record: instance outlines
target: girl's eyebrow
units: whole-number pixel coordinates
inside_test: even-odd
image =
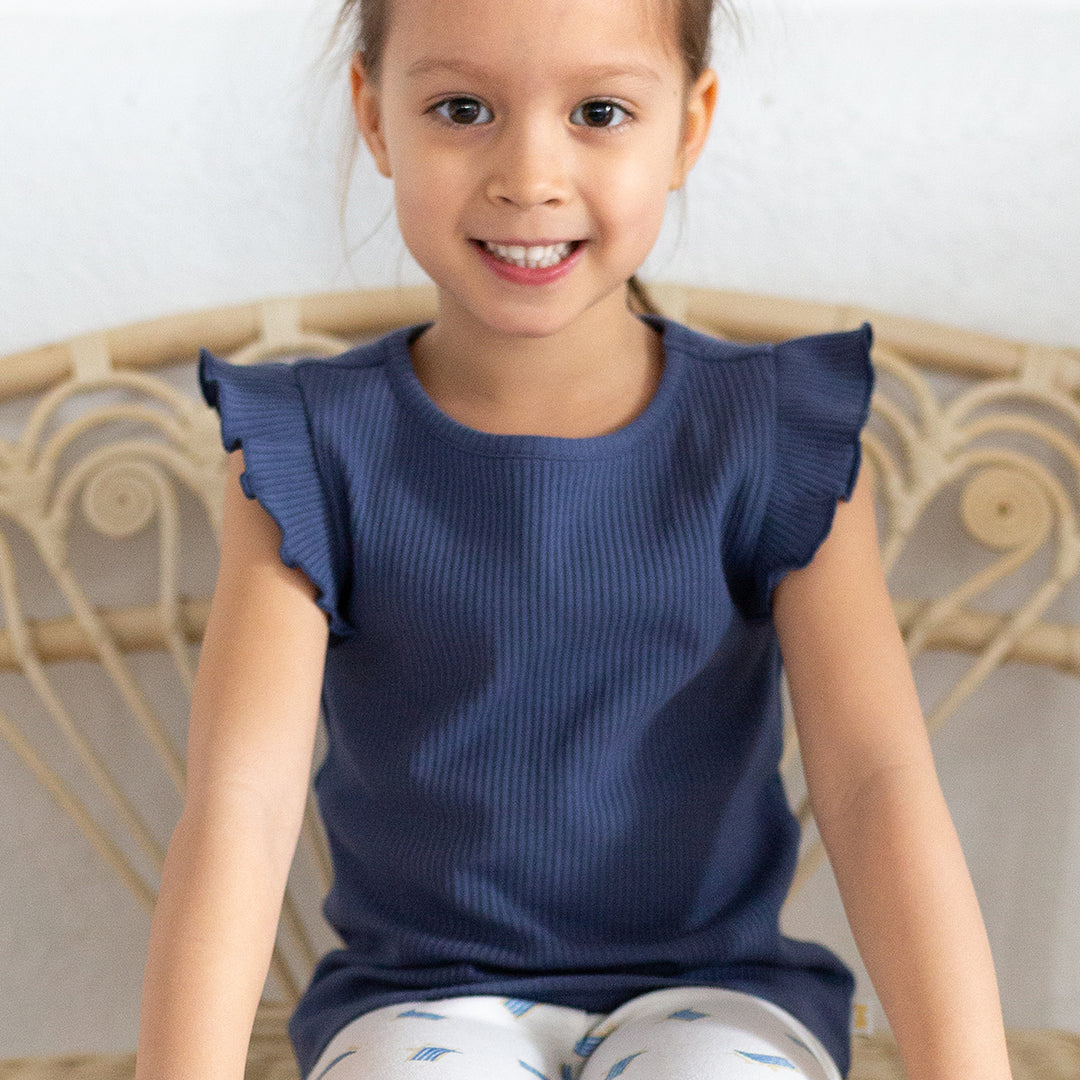
[[[574,76],[587,81],[602,81],[610,79],[628,79],[645,83],[658,83],[662,81],[660,73],[648,64],[633,62],[612,64],[602,64],[574,69]],[[411,64],[406,70],[407,77],[415,78],[435,73],[457,75],[479,80],[494,78],[493,73],[482,66],[465,59],[447,59],[436,57],[424,57]]]

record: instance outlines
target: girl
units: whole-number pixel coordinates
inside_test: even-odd
[[[733,346],[628,308],[628,284],[657,236],[669,191],[680,187],[705,142],[717,90],[707,59],[711,2],[694,0],[349,0],[342,18],[358,20],[352,79],[356,121],[381,173],[392,179],[404,242],[439,288],[438,318],[328,360],[237,369],[205,355],[200,373],[231,453],[220,573],[190,720],[190,788],[164,873],[146,977],[138,1076],[239,1080],[301,816],[321,696],[330,747],[316,783],[336,869],[325,911],[344,943],[322,961],[290,1027],[302,1069],[312,1079],[677,1077],[837,1079],[848,1067],[849,972],[825,949],[781,937],[777,923],[798,840],[780,783],[779,654],[786,664],[814,809],[861,949],[913,1080],[1003,1080],[1009,1075],[992,964],[974,895],[934,772],[918,704],[879,568],[868,479],[859,475],[859,435],[870,401],[869,329],[761,347]]]

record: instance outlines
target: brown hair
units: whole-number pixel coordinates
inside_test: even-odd
[[[722,0],[653,0],[663,6],[661,15],[675,25],[678,47],[684,66],[688,85],[693,84],[709,65],[713,15],[718,11],[730,16],[728,5]],[[378,78],[389,25],[391,0],[343,0],[334,28],[334,41],[345,39],[349,58],[356,54],[362,56],[365,68],[372,78]],[[630,306],[636,311],[657,314],[658,310],[642,283],[635,274],[628,282]]]
[[[726,11],[728,6],[723,0],[654,0],[663,6],[663,15],[676,26],[679,50],[685,66],[688,82],[694,83],[709,65],[713,11]],[[390,0],[344,0],[337,16],[334,37],[348,37],[350,54],[358,53],[363,56],[365,67],[377,79],[388,29]]]

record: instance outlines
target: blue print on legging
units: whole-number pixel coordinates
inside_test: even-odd
[[[519,1064],[521,1068],[534,1075],[542,1080],[548,1080],[548,1078],[542,1073],[533,1067],[523,1061],[519,1060]]]
[[[639,1051],[623,1059],[615,1064],[607,1074],[606,1080],[612,1080],[621,1075],[635,1058],[641,1055],[644,1051]]]
[[[769,1066],[775,1069],[780,1068],[796,1071],[796,1067],[792,1062],[785,1058],[777,1056],[758,1054],[740,1051],[735,1051],[739,1056],[758,1063]]]
[[[522,999],[508,999],[503,1003],[505,1008],[514,1015],[520,1017],[535,1007],[536,1002]]]
[[[333,1059],[319,1075],[315,1080],[321,1080],[340,1062],[358,1052],[354,1050],[350,1050]]]
[[[588,1058],[604,1040],[606,1036],[602,1035],[595,1036],[586,1036],[579,1040],[574,1049],[575,1054],[583,1058]]]
[[[443,1056],[447,1054],[458,1054],[462,1051],[432,1046],[428,1046],[419,1049],[408,1061],[436,1061]]]

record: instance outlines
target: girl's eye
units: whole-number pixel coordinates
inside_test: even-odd
[[[571,123],[595,128],[606,128],[620,126],[632,117],[625,109],[611,101],[601,100],[591,100],[579,105],[571,114],[570,119]]]
[[[467,126],[490,123],[493,118],[491,111],[477,99],[466,97],[454,97],[441,102],[434,107],[434,112],[451,123],[456,125]]]

